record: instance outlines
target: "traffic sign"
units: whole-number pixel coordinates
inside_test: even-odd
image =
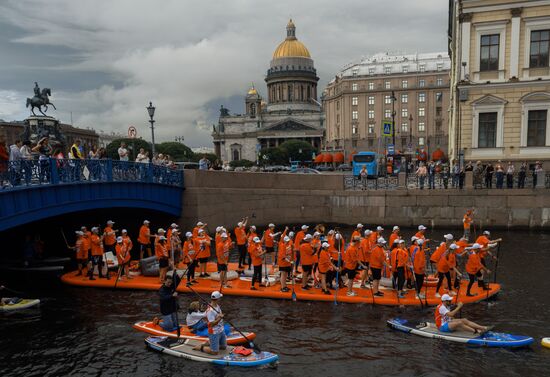
[[[393,131],[392,122],[388,121],[385,121],[383,122],[382,135],[386,137],[390,137],[393,135]]]
[[[393,155],[395,153],[395,149],[394,144],[388,144],[387,147],[388,153],[389,155]]]
[[[133,139],[137,137],[137,129],[133,126],[129,126],[128,131],[128,137]]]

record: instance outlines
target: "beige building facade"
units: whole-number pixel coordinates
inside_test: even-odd
[[[550,1],[544,0],[519,1],[515,0],[462,0],[451,2],[449,12],[449,30],[452,65],[451,81],[452,89],[450,132],[449,138],[451,154],[456,157],[463,155],[465,160],[477,160],[492,162],[500,160],[533,162],[537,160],[550,160],[550,64],[549,55],[550,33]]]
[[[412,153],[421,147],[430,153],[439,148],[447,154],[450,62],[447,53],[436,53],[401,55],[393,55],[381,53],[348,65],[331,80],[324,91],[323,104],[326,121],[326,136],[324,149],[344,151],[346,156],[355,151],[373,151],[383,153],[387,143],[392,143],[392,138],[382,137],[383,122],[392,122],[392,114],[395,110],[395,150]]]

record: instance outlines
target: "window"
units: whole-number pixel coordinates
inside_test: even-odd
[[[425,64],[420,64],[419,67],[419,72],[423,73],[424,71],[425,73]]]
[[[425,141],[424,137],[419,137],[418,140],[418,144],[419,146],[423,146],[425,145]]]
[[[368,113],[368,118],[370,119],[374,119],[375,115],[375,114],[374,110],[369,110]]]
[[[408,88],[408,80],[403,80],[402,83],[402,88]]]
[[[375,97],[373,96],[369,96],[368,99],[368,105],[374,105],[375,103]]]
[[[441,78],[437,78],[436,83],[437,86],[443,86],[443,79]]]
[[[374,90],[374,84],[373,82],[369,82],[368,85],[368,89],[370,90]]]
[[[358,129],[357,125],[353,125],[352,128],[352,134],[354,134],[354,135],[358,133]]]
[[[358,69],[356,68],[355,67],[352,71],[352,76],[354,76],[354,77],[358,75]]]
[[[493,34],[491,35],[482,35],[480,45],[480,71],[491,71],[498,70],[499,66],[499,48],[500,34]]]
[[[401,94],[401,102],[404,103],[408,103],[408,94]]]
[[[340,105],[339,107],[339,101],[337,101],[336,104],[336,110],[339,110]]]
[[[384,98],[384,103],[386,104],[390,104],[392,103],[391,98],[391,96],[389,95],[385,95]]]
[[[442,115],[442,108],[440,107],[436,107],[436,117],[440,118]]]
[[[408,73],[408,66],[406,65],[405,64],[402,68],[402,72],[404,73]]]
[[[358,118],[358,111],[352,111],[352,118],[353,120],[357,120]]]
[[[406,123],[402,123],[401,126],[401,131],[404,132],[408,132],[408,123],[404,122]]]
[[[530,59],[529,68],[541,68],[549,66],[549,52],[550,34],[550,30],[538,30],[536,31],[531,31],[530,54]]]
[[[442,71],[443,67],[443,63],[437,63],[437,71]]]
[[[368,146],[372,148],[374,145],[374,141],[373,139],[369,139],[368,142]]]
[[[374,75],[375,73],[375,69],[373,68],[369,68],[368,73],[369,71],[369,75]]]
[[[423,88],[424,86],[425,88],[425,81],[426,80],[423,79],[419,80],[419,87]]]
[[[418,94],[418,101],[419,103],[423,103],[426,102],[426,96],[424,92],[422,92]]]
[[[547,114],[548,110],[530,110],[528,113],[528,121],[527,142],[527,146],[545,146],[546,142],[546,134]]]
[[[387,119],[391,118],[391,110],[389,109],[385,109],[385,118]]]
[[[386,75],[387,74],[391,74],[391,67],[385,67],[384,71]]]
[[[408,117],[408,109],[404,108],[402,109],[401,110],[401,116],[404,120],[405,119]]]
[[[494,148],[496,145],[497,118],[498,112],[489,112],[485,113],[479,113],[478,141],[478,148]]]
[[[337,125],[340,121],[340,114],[337,114],[336,117],[336,119]]]
[[[418,110],[418,116],[420,117],[424,117],[425,115],[425,109],[424,107],[420,107]]]
[[[369,124],[368,127],[368,133],[370,134],[374,134],[375,125],[373,124]]]
[[[401,140],[401,144],[403,148],[407,146],[407,139],[406,137],[402,137]]]
[[[352,91],[357,91],[358,89],[358,85],[357,83],[353,83],[352,86]]]
[[[391,82],[389,81],[385,81],[385,89],[390,89],[391,87]]]
[[[355,140],[352,140],[352,147],[355,148],[356,148],[358,143],[357,144],[357,140],[353,139]]]
[[[358,104],[358,97],[352,97],[352,104],[353,106],[357,106]]]
[[[419,122],[418,125],[418,131],[421,132],[425,132],[425,123],[423,122]]]
[[[436,100],[436,102],[442,102],[442,96],[443,96],[442,92],[436,92],[435,96]]]

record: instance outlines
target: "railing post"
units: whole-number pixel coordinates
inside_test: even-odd
[[[153,182],[153,175],[154,164],[151,162],[149,162],[147,168],[147,177],[146,181],[149,183]]]
[[[59,176],[57,166],[57,159],[51,157],[47,160],[49,160],[50,178],[51,184],[58,184],[59,182]]]
[[[405,172],[399,172],[398,175],[398,188],[408,189],[407,188],[407,173]]]
[[[113,164],[111,159],[107,159],[106,164],[106,179],[108,182],[112,182],[113,180]]]
[[[536,173],[537,177],[537,181],[536,188],[545,188],[545,173],[544,171],[540,171]]]
[[[473,173],[472,171],[466,171],[465,174],[465,180],[464,185],[465,189],[472,189],[474,188]]]

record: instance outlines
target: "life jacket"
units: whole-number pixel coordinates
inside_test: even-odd
[[[241,346],[238,346],[233,349],[232,353],[244,356],[247,356],[251,354],[252,352],[253,351],[249,349]]]
[[[440,307],[444,304],[442,303],[441,303],[436,307],[435,312],[435,322],[438,329],[442,324],[442,317],[440,313],[439,312]]]

